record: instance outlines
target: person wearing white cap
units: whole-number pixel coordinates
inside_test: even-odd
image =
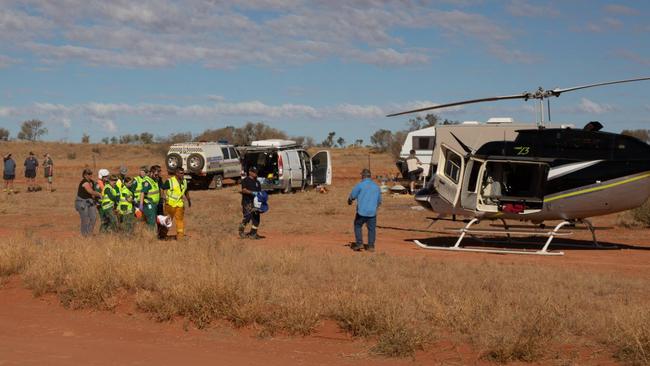
[[[98,179],[97,184],[98,190],[99,192],[103,192],[103,190],[110,174],[110,172],[106,169],[100,169],[98,172]]]

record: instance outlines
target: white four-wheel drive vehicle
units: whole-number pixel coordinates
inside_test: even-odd
[[[300,145],[295,142],[296,141],[272,139],[266,140],[253,141],[250,146],[239,147],[243,157],[242,162],[245,173],[248,168],[253,166],[258,169],[258,177],[262,184],[262,189],[270,191],[279,190],[285,192],[323,184],[330,185],[332,181],[331,159],[329,151],[319,151],[313,157]]]
[[[215,142],[188,142],[184,143],[178,143],[171,146],[166,157],[166,165],[169,170],[173,170],[180,166],[185,169],[185,174],[192,184],[201,186],[205,188],[220,188],[223,184],[223,178],[229,178],[239,181],[241,174],[241,168],[240,157],[238,152],[233,145]]]

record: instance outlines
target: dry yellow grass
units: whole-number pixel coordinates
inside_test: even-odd
[[[497,362],[543,360],[566,356],[567,348],[586,347],[605,352],[633,365],[650,363],[648,277],[636,279],[569,268],[501,261],[467,262],[425,258],[408,258],[385,255],[351,255],[336,249],[352,238],[353,207],[345,205],[346,197],[370,155],[374,175],[394,172],[390,157],[357,149],[334,150],[333,157],[337,184],[326,194],[311,192],[271,196],[271,210],[262,217],[261,232],[278,236],[285,244],[269,247],[236,239],[236,228],[240,219],[238,187],[192,192],[194,206],[186,211],[188,240],[183,242],[157,242],[147,230],[130,239],[102,235],[88,241],[78,237],[78,219],[72,203],[82,166],[92,164],[92,148],[100,148],[96,167],[116,168],[125,162],[133,173],[139,165],[162,163],[162,157],[155,147],[10,143],[6,145],[17,157],[30,151],[53,153],[57,169],[54,194],[19,194],[0,197],[0,212],[5,220],[0,223],[0,277],[19,275],[35,294],[55,293],[65,306],[112,309],[127,297],[134,300],[139,309],[162,321],[181,316],[203,328],[218,320],[229,320],[235,327],[255,326],[262,335],[277,333],[310,334],[322,320],[333,320],[352,335],[375,340],[374,352],[389,356],[407,356],[441,338],[470,344],[486,358]],[[386,197],[378,218],[380,224],[424,229],[426,213],[411,210],[412,200]],[[304,241],[319,233],[319,249]],[[76,159],[65,158],[70,151],[76,151]]]
[[[353,335],[377,340],[374,352],[391,356],[411,355],[441,335],[472,344],[488,359],[503,362],[515,360],[532,361],[556,356],[563,345],[593,345],[609,349],[616,357],[634,364],[647,364],[649,351],[648,280],[636,280],[540,266],[484,263],[465,264],[385,256],[344,256],[332,253],[318,253],[298,247],[269,250],[220,239],[188,242],[154,242],[143,232],[135,241],[109,236],[101,243],[72,239],[35,245],[26,237],[12,237],[0,243],[0,272],[3,276],[19,274],[35,294],[56,293],[65,306],[112,309],[125,293],[132,294],[139,308],[161,321],[182,315],[201,328],[218,319],[229,320],[235,326],[256,325],[262,333],[310,334],[321,320],[332,319]]]

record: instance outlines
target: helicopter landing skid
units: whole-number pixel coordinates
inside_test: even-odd
[[[472,218],[467,225],[459,230],[460,236],[454,245],[450,247],[442,246],[431,246],[424,244],[418,240],[414,240],[415,244],[424,249],[453,251],[510,254],[543,255],[548,256],[559,256],[564,255],[564,252],[558,251],[549,251],[548,249],[551,243],[556,236],[568,236],[572,234],[571,232],[561,232],[560,229],[567,225],[574,225],[576,221],[564,221],[555,226],[554,230],[545,232],[535,231],[514,231],[509,229],[505,220],[501,220],[505,226],[503,231],[472,229],[469,227],[481,221],[477,218]],[[534,251],[532,250],[502,249],[472,248],[460,246],[467,233],[472,236],[479,235],[501,233],[506,234],[508,238],[508,242],[511,242],[510,235],[535,235],[548,237],[542,249]],[[605,248],[597,242],[594,227],[587,219],[577,221],[586,225],[592,234],[593,246],[599,248]]]

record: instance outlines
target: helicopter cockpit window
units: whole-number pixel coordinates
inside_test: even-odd
[[[450,179],[455,183],[458,183],[460,173],[461,161],[461,156],[457,154],[450,150],[447,150],[445,155],[446,159],[444,171],[445,176]]]

